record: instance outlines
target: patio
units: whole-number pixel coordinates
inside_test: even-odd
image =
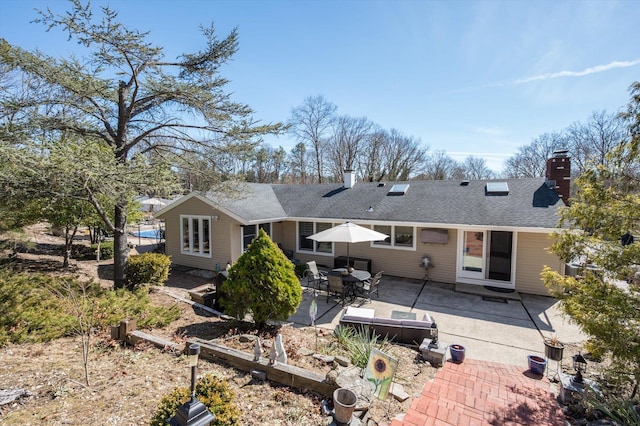
[[[454,285],[403,279],[384,275],[379,290],[379,298],[373,297],[370,304],[359,297],[354,303],[344,305],[374,309],[377,317],[391,318],[393,311],[415,313],[419,319],[425,312],[435,318],[439,331],[439,341],[449,344],[460,344],[466,347],[466,358],[494,362],[527,367],[527,355],[544,355],[543,337],[557,337],[560,341],[570,344],[578,344],[586,338],[578,328],[561,315],[556,300],[550,297],[513,293],[501,293],[474,286],[460,286],[456,289]],[[317,314],[316,326],[333,330],[338,324],[344,307],[335,299],[326,300],[326,292],[316,291]],[[311,326],[309,308],[314,296],[314,290],[306,287],[306,282],[303,278],[303,301],[297,311],[288,321],[299,326]]]

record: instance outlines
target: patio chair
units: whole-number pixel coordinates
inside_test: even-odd
[[[327,303],[331,296],[335,295],[340,297],[341,303],[344,307],[345,299],[345,287],[341,277],[337,276],[331,275],[327,276],[328,280],[327,291]]]
[[[328,281],[326,272],[319,270],[315,261],[310,261],[306,263],[307,268],[304,274],[307,277],[308,287],[310,287],[313,285],[314,288],[319,289],[322,285],[326,285]]]
[[[363,283],[361,290],[361,295],[367,298],[370,303],[371,299],[371,295],[375,293],[376,297],[379,298],[379,294],[378,291],[380,283],[383,274],[383,270],[374,275],[372,279]]]
[[[359,270],[368,270],[368,263],[367,261],[359,260],[354,260],[354,269]]]

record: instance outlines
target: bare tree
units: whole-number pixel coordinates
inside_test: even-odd
[[[486,160],[482,158],[473,156],[469,156],[465,158],[462,164],[463,174],[463,179],[476,180],[489,179],[493,178],[495,174],[492,170],[488,168],[486,164]]]
[[[384,145],[383,160],[383,164],[388,180],[404,181],[409,179],[413,175],[421,171],[420,168],[424,165],[427,158],[428,147],[423,147],[419,139],[402,134],[399,130],[391,129],[388,133],[387,143]]]
[[[335,180],[341,180],[343,170],[353,170],[357,164],[358,158],[365,146],[372,130],[375,125],[365,117],[356,118],[349,116],[341,116],[334,119],[333,133],[329,140],[328,147],[331,157],[327,160],[329,172]]]
[[[370,133],[366,147],[364,148],[360,157],[360,163],[359,170],[362,174],[364,180],[371,182],[379,181],[387,177],[387,175],[383,161],[384,154],[388,140],[388,132],[382,129],[378,129]]]
[[[321,95],[307,97],[304,101],[303,104],[293,109],[289,121],[291,131],[296,137],[298,141],[303,143],[308,146],[314,156],[315,168],[315,172],[319,183],[322,183],[323,169],[323,160],[324,146],[328,132],[330,131],[335,112],[337,108],[335,105],[328,101]]]
[[[528,145],[520,147],[515,155],[507,159],[504,164],[502,175],[507,178],[545,177],[546,160],[551,157],[554,151],[561,149],[569,149],[569,142],[566,133],[562,132],[553,132],[551,133],[545,133],[539,136]]]
[[[570,143],[570,148],[572,159],[572,172],[579,174],[590,162],[606,166],[606,155],[616,146],[625,140],[627,136],[627,129],[623,120],[616,114],[611,114],[604,111],[593,111],[585,123],[575,122],[567,129],[568,138]]]
[[[446,180],[458,178],[462,178],[463,173],[461,165],[445,152],[445,151],[440,150],[432,152],[434,153],[427,159],[423,174],[419,175],[417,179],[434,180]]]

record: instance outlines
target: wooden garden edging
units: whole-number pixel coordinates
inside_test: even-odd
[[[253,360],[253,355],[245,352],[214,343],[210,341],[197,338],[192,338],[187,341],[187,347],[193,343],[199,344],[201,348],[200,356],[207,359],[214,360],[217,358],[224,360],[236,368],[246,371],[258,370],[266,372],[267,379],[292,387],[302,390],[307,389],[326,397],[332,397],[334,390],[339,387],[334,384],[330,384],[325,381],[325,377],[292,365],[282,364],[269,365],[269,358],[261,357],[258,362]]]
[[[256,370],[266,373],[266,378],[275,382],[302,390],[309,390],[326,397],[332,397],[337,385],[327,383],[322,375],[295,366],[284,364],[269,365],[269,358],[261,357],[258,362],[253,360],[253,355],[206,340],[198,338],[187,339],[186,348],[193,343],[199,344],[201,348],[200,357],[211,360],[222,359],[232,366],[241,370],[249,372]],[[131,344],[135,344],[140,341],[146,341],[163,350],[169,350],[174,353],[183,352],[176,343],[136,330],[136,320],[122,320],[120,324],[111,328],[111,335],[113,339],[125,341]]]

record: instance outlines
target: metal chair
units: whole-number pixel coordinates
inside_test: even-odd
[[[359,270],[368,270],[368,263],[367,261],[359,260],[354,260],[354,269]]]
[[[370,281],[365,281],[360,291],[361,291],[362,296],[367,298],[370,303],[371,301],[371,295],[375,293],[376,297],[379,298],[379,294],[378,291],[380,283],[383,273],[383,271],[379,271],[381,272],[376,273]]]
[[[331,296],[335,295],[340,297],[341,303],[344,307],[345,299],[345,287],[341,277],[337,276],[330,275],[328,276],[327,295],[327,303]]]
[[[305,271],[304,276],[306,276],[309,288],[313,284],[313,288],[319,289],[322,284],[327,284],[328,281],[326,272],[319,270],[315,261],[306,262],[307,269]]]

